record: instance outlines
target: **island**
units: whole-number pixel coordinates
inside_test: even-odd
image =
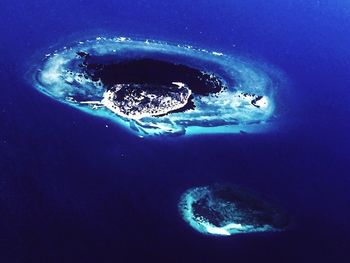
[[[39,59],[32,75],[33,85],[42,93],[69,105],[94,115],[110,119],[140,136],[181,135],[216,133],[254,133],[269,129],[273,126],[270,121],[275,112],[275,90],[281,81],[277,78],[282,74],[275,74],[273,69],[242,57],[204,49],[195,48],[191,46],[147,40],[134,40],[123,37],[110,38],[99,37],[79,42],[72,45],[65,45],[62,49],[46,54],[44,59]]]
[[[286,213],[276,206],[259,197],[258,195],[236,186],[216,184],[215,185],[202,187],[196,187],[188,190],[183,194],[179,203],[179,210],[184,220],[190,224],[193,228],[203,234],[220,235],[228,236],[230,235],[256,232],[279,231],[285,230],[289,224],[289,219]]]

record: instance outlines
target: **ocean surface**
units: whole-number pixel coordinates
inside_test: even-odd
[[[169,1],[45,0],[37,1],[1,0],[0,5],[0,236],[0,263],[44,262],[222,262],[350,262],[350,171],[350,120],[350,2],[342,0],[271,0]],[[282,86],[278,129],[265,133],[140,138],[110,120],[90,115],[46,96],[33,87],[27,77],[29,68],[53,45],[61,47],[72,42],[103,35],[136,37],[193,45],[218,51],[243,55],[272,65],[284,72],[289,84]],[[274,233],[244,234],[227,237],[211,236],[198,233],[182,219],[178,210],[179,198],[183,192],[192,187],[210,185],[214,183],[228,183],[244,187],[264,196],[287,211],[291,219],[291,227],[286,231]]]

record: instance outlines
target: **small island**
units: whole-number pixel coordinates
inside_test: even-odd
[[[182,196],[179,205],[179,210],[185,221],[189,223],[193,228],[202,233],[216,235],[228,235],[256,232],[279,231],[286,229],[289,223],[288,217],[282,210],[259,197],[257,195],[240,188],[233,186],[221,185],[217,184],[212,186],[198,187],[186,191]]]

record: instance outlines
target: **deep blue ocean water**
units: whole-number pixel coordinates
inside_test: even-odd
[[[0,4],[0,80],[0,262],[225,262],[350,262],[350,192],[349,164],[350,160],[349,116],[350,94],[350,2],[338,0],[202,1],[81,1],[36,0],[30,1],[2,0]],[[108,120],[91,116],[47,97],[31,86],[25,75],[38,54],[44,54],[49,47],[58,43],[62,46],[69,42],[103,34],[132,36],[191,44],[212,49],[238,53],[271,63],[285,72],[289,79],[284,96],[283,124],[279,130],[265,134],[211,135],[186,137],[141,139]],[[226,238],[201,235],[194,231],[180,217],[177,206],[180,195],[190,187],[212,184],[217,182],[236,184],[260,193],[287,210],[293,221],[291,229],[284,232],[241,235]]]

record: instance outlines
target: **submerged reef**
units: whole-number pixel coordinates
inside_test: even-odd
[[[212,186],[200,187],[190,189],[183,194],[179,203],[179,210],[185,221],[189,223],[193,228],[202,233],[216,235],[230,235],[242,233],[276,231],[280,231],[285,229],[288,225],[289,221],[287,216],[284,212],[252,193],[246,191],[237,187],[222,185],[216,185]]]
[[[271,70],[242,58],[195,48],[191,46],[173,45],[165,42],[133,40],[121,37],[115,38],[99,38],[78,42],[70,46],[46,55],[45,59],[37,65],[33,75],[34,85],[42,92],[53,98],[95,115],[109,118],[135,132],[140,136],[151,135],[178,135],[189,134],[255,132],[269,128],[271,119],[275,111],[275,91],[279,83]]]

